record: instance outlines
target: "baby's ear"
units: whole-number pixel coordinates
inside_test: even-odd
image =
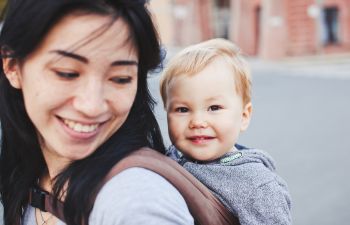
[[[248,127],[250,123],[252,112],[252,103],[250,102],[248,103],[244,106],[244,107],[242,111],[242,116],[241,127],[241,131],[245,131]]]
[[[12,86],[17,89],[20,89],[21,87],[20,71],[17,59],[11,58],[7,58],[7,57],[2,59],[3,66],[3,70],[7,79],[8,79],[11,85]]]

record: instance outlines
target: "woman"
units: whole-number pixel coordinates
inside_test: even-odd
[[[59,1],[41,0],[14,0],[9,2],[0,38],[3,71],[0,78],[0,113],[2,137],[1,142],[0,175],[0,192],[3,205],[5,225],[32,224],[64,224],[51,214],[28,205],[30,189],[35,186],[53,194],[56,198],[64,202],[64,214],[66,223],[74,225],[91,224],[193,224],[193,220],[181,195],[165,179],[150,171],[138,168],[129,169],[112,178],[100,191],[95,202],[90,201],[100,183],[111,167],[128,154],[143,146],[147,146],[163,152],[164,148],[158,125],[152,112],[153,101],[148,91],[146,78],[148,70],[156,68],[160,61],[160,49],[156,32],[143,0],[63,0]]]

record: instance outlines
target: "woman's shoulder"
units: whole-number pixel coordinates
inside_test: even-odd
[[[105,225],[112,224],[116,225],[121,224],[162,224],[166,225],[175,224],[193,224],[193,219],[188,210],[186,203],[181,195],[166,179],[155,173],[149,170],[141,168],[132,168],[124,171],[119,174],[106,183],[100,191],[96,199],[93,210],[90,216],[90,223]]]

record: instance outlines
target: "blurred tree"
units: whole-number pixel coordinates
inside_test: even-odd
[[[1,11],[4,7],[7,1],[5,0],[0,0],[0,9]]]

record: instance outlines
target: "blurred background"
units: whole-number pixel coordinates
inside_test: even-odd
[[[238,143],[251,147],[260,148],[269,152],[275,158],[278,172],[288,183],[293,202],[293,225],[350,225],[350,179],[347,174],[350,169],[350,106],[349,102],[350,92],[350,0],[149,0],[148,3],[158,29],[162,43],[167,51],[166,65],[167,60],[183,47],[212,38],[219,37],[231,40],[241,48],[252,69],[253,83],[253,100],[254,112],[250,127],[241,137]],[[165,115],[159,94],[158,83],[160,73],[150,76],[150,88],[158,103],[155,112],[163,133],[166,144],[170,144],[167,132]],[[0,0],[1,9],[5,1]]]
[[[298,56],[346,52],[350,50],[350,0],[345,0],[150,0],[150,6],[156,18],[163,43],[167,46],[184,46],[214,37],[220,37],[230,39],[240,46],[245,54],[266,59],[279,59],[290,56]]]
[[[350,15],[350,0],[150,0],[149,4],[154,16],[164,46],[167,50],[167,59],[185,46],[209,39],[219,37],[229,39],[239,46],[252,68],[253,84],[253,118],[249,128],[241,137],[238,143],[251,147],[260,148],[269,152],[275,158],[278,173],[287,181],[293,201],[292,215],[294,225],[350,225],[350,177],[347,173],[350,169]],[[152,92],[159,102],[156,113],[167,144],[171,144],[167,135],[166,120],[158,89],[159,74],[157,74],[150,79]]]

